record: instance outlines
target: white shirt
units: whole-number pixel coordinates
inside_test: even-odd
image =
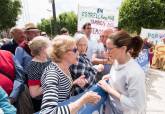
[[[145,74],[141,67],[140,67],[138,63],[135,62],[135,60],[131,59],[125,64],[121,65],[117,64],[117,60],[113,65],[110,74],[110,83],[111,87],[118,91],[121,95],[121,99],[119,100],[113,96],[112,97],[114,101],[114,102],[119,110],[123,111],[123,114],[143,114],[145,113],[146,103],[146,97],[145,80]]]
[[[96,50],[97,48],[97,43],[98,45],[97,40],[93,39],[89,38],[91,39],[88,39],[88,42],[87,55],[88,58],[91,62],[92,56]]]

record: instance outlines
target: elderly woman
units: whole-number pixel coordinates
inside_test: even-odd
[[[32,40],[28,44],[31,51],[31,54],[33,57],[32,61],[29,63],[25,70],[28,77],[28,83],[30,94],[33,99],[32,98],[34,109],[35,111],[39,111],[40,109],[42,99],[41,84],[40,80],[43,72],[45,68],[49,65],[50,61],[48,59],[47,53],[47,49],[49,45],[49,39],[45,37],[41,36],[37,36],[39,37],[36,37]]]
[[[110,56],[115,60],[112,66],[112,68],[110,74],[109,73],[110,78],[109,80],[110,84],[106,83],[106,81],[102,79],[99,83],[100,87],[101,87],[110,94],[110,98],[112,98],[113,102],[111,106],[116,106],[116,111],[118,111],[118,114],[122,113],[123,114],[144,114],[145,112],[145,76],[144,72],[137,62],[133,58],[137,57],[142,48],[143,44],[143,40],[138,36],[134,37],[131,37],[127,32],[123,31],[119,31],[112,34],[108,40],[110,40],[112,44],[108,47],[109,52],[109,56]]]
[[[72,38],[68,36],[64,35],[61,36],[57,36],[52,42],[52,47],[50,51],[50,56],[52,60],[52,61],[45,70],[43,74],[41,79],[41,83],[43,91],[43,96],[41,109],[40,113],[43,114],[76,114],[77,112],[84,104],[89,103],[96,103],[100,100],[100,96],[93,92],[88,92],[81,97],[81,98],[76,101],[69,104],[70,105],[59,106],[59,102],[60,103],[64,101],[70,97],[70,91],[72,87],[73,83],[77,84],[74,82],[73,81],[70,74],[69,69],[70,65],[78,63],[77,62],[77,52],[76,41]]]
[[[75,36],[77,48],[79,53],[78,63],[74,65],[71,65],[70,69],[71,75],[74,81],[78,83],[78,85],[74,85],[73,91],[72,95],[76,95],[83,92],[88,88],[89,88],[96,83],[96,78],[95,78],[97,74],[98,70],[103,70],[103,65],[99,65],[96,70],[95,68],[94,68],[91,62],[87,57],[86,53],[88,44],[88,40],[86,36],[83,34],[76,34]],[[82,79],[84,79],[87,81],[82,81]]]

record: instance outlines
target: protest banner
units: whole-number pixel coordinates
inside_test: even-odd
[[[160,30],[152,29],[148,29],[142,28],[141,31],[140,36],[143,38],[147,38],[155,44],[161,44],[162,43],[162,39],[165,38],[165,30]]]
[[[118,26],[118,19],[119,11],[117,10],[113,11],[108,9],[99,8],[91,7],[87,7],[79,6],[78,13],[78,28],[79,32],[81,30],[83,25],[88,22],[91,23],[92,27],[92,32],[91,37],[95,38],[99,38],[100,33],[107,28],[119,27]]]
[[[152,63],[152,67],[155,68],[159,68],[163,70],[165,70],[165,45],[156,45],[154,51],[154,55]]]
[[[82,107],[77,114],[103,114],[104,106],[105,101],[106,101],[108,96],[106,92],[97,85],[95,85],[91,87],[88,91],[93,91],[97,93],[101,96],[101,99],[96,105],[92,104],[87,104]],[[83,93],[76,96],[72,96],[69,100],[63,101],[65,102],[60,103],[60,106],[67,105],[72,102],[73,102],[77,100],[84,94],[86,93],[84,91]]]
[[[139,56],[135,59],[145,72],[146,71],[147,71],[149,67],[149,51],[147,49],[143,49],[139,54]]]

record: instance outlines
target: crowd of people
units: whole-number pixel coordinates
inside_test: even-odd
[[[102,88],[113,100],[112,103],[119,114],[141,114],[145,113],[145,76],[144,72],[137,62],[134,59],[136,58],[143,47],[143,41],[139,36],[131,37],[126,31],[118,29],[113,29],[109,28],[105,30],[100,34],[100,38],[97,40],[91,37],[92,27],[91,23],[85,23],[82,28],[82,30],[75,33],[74,37],[69,36],[69,32],[65,27],[61,30],[60,34],[51,40],[46,36],[42,35],[40,30],[32,23],[27,23],[24,28],[13,27],[10,31],[10,33],[13,39],[9,42],[1,46],[0,53],[0,87],[0,95],[6,97],[1,97],[0,104],[0,111],[6,113],[6,107],[9,114],[32,114],[38,112],[41,114],[76,114],[85,103],[97,104],[102,97],[93,91],[84,92],[96,84]],[[74,96],[86,92],[77,100],[67,105],[61,106],[58,104],[65,101],[72,96]],[[6,93],[9,97],[9,102],[8,102]]]

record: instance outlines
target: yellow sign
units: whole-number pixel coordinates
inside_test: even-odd
[[[152,67],[157,68],[161,68],[159,69],[165,70],[165,45],[156,45],[154,51],[154,56],[152,62]]]

